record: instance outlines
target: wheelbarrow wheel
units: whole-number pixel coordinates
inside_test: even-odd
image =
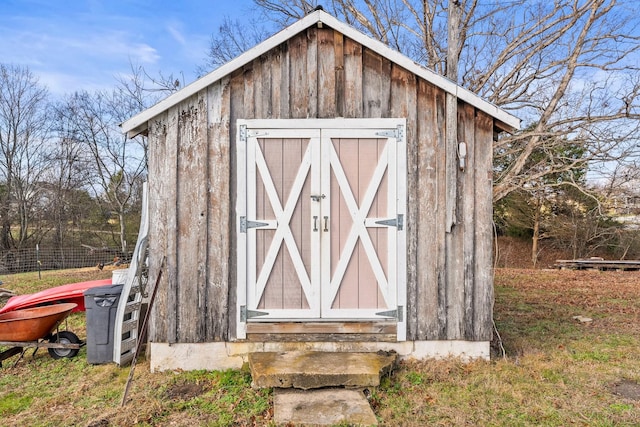
[[[66,344],[80,344],[81,342],[77,335],[69,331],[61,331],[51,336],[49,342],[53,343]],[[60,348],[49,348],[48,351],[50,355],[53,359],[70,358],[75,357],[78,353],[80,349]]]

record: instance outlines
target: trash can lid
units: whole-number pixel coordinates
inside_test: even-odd
[[[116,295],[120,295],[122,291],[124,284],[114,284],[110,285],[102,286],[88,289],[82,294],[85,296],[93,296]]]

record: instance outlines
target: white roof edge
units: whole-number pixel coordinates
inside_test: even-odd
[[[140,133],[146,129],[148,121],[162,112],[186,99],[286,41],[302,31],[320,22],[342,33],[346,36],[403,67],[433,84],[454,95],[498,120],[514,130],[520,129],[520,119],[446,78],[419,65],[401,53],[394,50],[383,43],[371,38],[320,9],[313,12],[259,44],[201,78],[193,82],[146,110],[127,120],[121,124],[122,131],[130,135]]]

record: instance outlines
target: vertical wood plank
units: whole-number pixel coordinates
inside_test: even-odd
[[[274,80],[273,74],[274,72],[274,63],[276,63],[277,52],[270,52],[261,62],[262,68],[261,72],[262,78],[262,82],[261,101],[263,106],[262,109],[262,115],[258,116],[260,118],[273,118],[274,104],[274,88],[273,90]],[[276,71],[280,73],[279,67]]]
[[[344,56],[344,36],[339,31],[333,31],[334,39],[333,45],[334,49],[335,82],[335,117],[343,117],[345,109],[345,79]]]
[[[420,113],[418,116],[416,134],[415,168],[414,175],[416,181],[409,187],[414,194],[415,214],[414,226],[415,242],[416,276],[415,307],[417,319],[415,339],[424,340],[435,340],[440,338],[440,301],[439,286],[441,281],[440,274],[442,266],[441,255],[442,245],[438,243],[438,238],[444,238],[444,233],[439,233],[439,204],[438,182],[440,166],[438,152],[439,148],[438,107],[436,100],[436,90],[429,82],[419,79],[417,90],[417,109]]]
[[[285,266],[286,262],[285,258],[290,258],[283,241],[278,250],[277,257],[269,276],[261,301],[266,309],[284,309],[284,282]],[[286,192],[284,180],[285,174],[283,158],[285,152],[283,139],[264,139],[263,148],[263,155],[271,177],[279,198],[280,205],[284,206],[285,202]],[[273,230],[265,230],[265,242],[264,253],[266,254],[271,244],[275,231]],[[265,192],[265,204],[269,204],[267,197]]]
[[[418,339],[416,329],[418,320],[417,307],[417,261],[416,257],[418,241],[417,237],[418,201],[421,191],[418,185],[417,167],[418,139],[417,126],[418,122],[417,105],[417,84],[415,75],[394,64],[391,71],[391,85],[390,90],[391,94],[390,117],[403,117],[407,119],[406,140],[406,154],[407,170],[406,177],[398,175],[398,180],[406,179],[407,195],[406,228],[405,235],[406,247],[398,246],[398,251],[406,251],[406,277],[398,277],[398,285],[400,290],[405,286],[407,339],[413,340]],[[399,291],[399,301],[402,295]]]
[[[277,91],[279,98],[280,109],[277,118],[291,118],[291,101],[290,97],[291,93],[291,60],[289,50],[289,43],[281,45],[282,50],[280,57],[280,71],[281,71],[279,88],[274,88],[274,92]]]
[[[270,83],[270,105],[269,118],[281,118],[281,104],[282,100],[281,96],[282,88],[281,90],[282,80],[282,63],[283,55],[281,46],[275,48],[268,57],[268,61],[265,61],[264,66],[269,69]],[[263,72],[264,75],[267,72]]]
[[[334,30],[330,29],[319,29],[317,33],[318,65],[318,118],[329,118],[336,117],[336,107],[337,101],[336,97],[338,92],[336,89],[336,52],[334,36]]]
[[[269,100],[270,88],[268,82],[268,75],[266,81],[263,72],[263,63],[266,61],[263,56],[258,58],[254,59],[252,67],[252,74],[251,79],[253,83],[253,93],[254,97],[253,104],[255,105],[254,110],[254,118],[266,118],[266,113],[269,108]]]
[[[446,96],[443,90],[435,87],[436,124],[435,131],[435,140],[436,144],[435,153],[436,164],[435,168],[436,174],[435,180],[436,184],[436,216],[435,241],[437,246],[436,251],[436,262],[438,301],[438,336],[430,339],[447,339],[448,304],[447,285],[448,281],[447,274],[447,256],[446,249],[450,244],[451,234],[446,232],[447,217],[445,208],[447,199],[446,188],[446,116],[445,112]]]
[[[383,91],[383,60],[381,56],[369,49],[363,49],[363,73],[362,77],[363,81],[363,111],[364,117],[371,118],[378,118],[383,117],[383,105],[385,98]]]
[[[458,142],[464,138],[464,106],[454,98],[456,107],[455,134],[453,138],[447,137],[447,176],[446,181],[448,202],[453,193],[454,197],[453,204],[453,211],[447,204],[447,214],[453,214],[452,220],[453,224],[451,231],[447,233],[447,298],[448,308],[447,339],[463,339],[465,323],[465,288],[464,265],[464,247],[465,227],[462,217],[467,200],[465,199],[464,176],[459,170],[458,166],[457,151]],[[447,104],[447,122],[452,112],[448,111],[451,107]],[[450,224],[451,218],[447,217],[447,228]],[[447,96],[447,103],[452,101],[452,97]],[[455,186],[452,192],[450,185]],[[447,132],[451,131],[448,124]],[[450,147],[451,143],[455,148]]]
[[[345,37],[344,42],[344,74],[345,78],[344,87],[344,117],[349,118],[358,118],[363,117],[362,87],[363,83],[362,73],[363,71],[362,46],[358,43]]]
[[[318,31],[317,27],[310,27],[307,31],[307,40],[306,65],[307,77],[306,81],[307,87],[307,94],[308,100],[306,116],[308,118],[318,118],[318,44],[317,35]]]
[[[306,33],[302,33],[288,40],[290,65],[289,85],[290,107],[290,118],[307,118],[308,109],[310,98],[308,95],[309,88],[307,71],[307,40]]]
[[[196,225],[196,235],[194,239],[196,250],[195,268],[197,272],[198,295],[196,321],[196,342],[204,342],[208,340],[208,328],[209,318],[202,313],[207,313],[208,279],[209,275],[208,248],[209,235],[208,230],[209,213],[208,206],[209,171],[208,117],[207,104],[208,104],[207,89],[200,91],[197,95],[194,148],[194,157],[198,160],[189,167],[196,182],[192,184],[195,189],[193,204],[193,220]],[[207,179],[202,178],[203,171]]]
[[[360,256],[365,256],[359,239],[353,251],[338,292],[338,297],[339,305],[334,305],[333,308],[357,308],[358,304],[359,260]],[[336,143],[340,146],[336,150],[352,193],[359,206],[361,197],[358,175],[359,149],[359,140],[355,139],[335,139]],[[339,218],[340,230],[340,236],[338,240],[340,241],[339,252],[340,256],[345,256],[344,251],[345,244],[353,223],[351,213],[348,209],[346,203],[341,203],[338,215],[331,218]],[[336,194],[332,193],[332,197],[336,197],[342,199],[342,191],[338,186]]]
[[[491,340],[493,331],[492,325],[493,317],[493,270],[492,266],[493,252],[493,233],[492,222],[493,218],[492,189],[493,131],[493,119],[485,113],[477,112],[475,123],[475,143],[473,148],[475,160],[475,179],[476,185],[475,198],[475,233],[476,237],[475,248],[475,275],[474,316],[474,340],[487,341]]]
[[[243,102],[243,119],[252,119],[256,118],[255,86],[253,66],[254,62],[245,66],[243,70],[243,76],[242,78],[244,87]]]
[[[180,104],[178,137],[177,188],[177,227],[178,303],[177,309],[178,325],[178,341],[183,342],[200,342],[204,335],[204,324],[198,321],[204,311],[203,291],[206,274],[198,263],[206,255],[199,253],[205,249],[199,246],[201,232],[206,234],[206,185],[203,175],[207,168],[206,109],[203,114],[199,111],[205,108],[204,100],[197,94]],[[198,124],[200,119],[205,123],[202,127]]]
[[[310,197],[311,193],[311,172],[310,170],[300,194],[299,203],[296,215],[299,217],[296,240],[305,269],[306,274],[311,278],[312,274],[312,258],[317,253],[313,247],[311,241],[310,222],[312,206],[312,202]],[[305,153],[310,144],[308,139],[304,139],[301,144],[298,162],[298,164],[302,164]],[[302,284],[298,281],[300,288],[300,307],[307,310],[310,306],[309,303],[302,289]]]
[[[235,288],[229,280],[230,232],[234,224],[230,220],[231,216],[230,193],[230,154],[231,148],[229,126],[230,102],[230,83],[227,77],[208,88],[208,95],[208,198],[208,220],[207,224],[208,246],[207,260],[208,268],[206,304],[205,310],[207,321],[207,340],[219,341],[227,339],[229,330],[235,331],[235,304],[229,304],[229,294],[235,294]],[[230,322],[233,327],[229,328]]]
[[[282,206],[285,207],[290,197],[296,197],[296,207],[289,223],[297,247],[297,251],[302,255],[304,247],[303,242],[308,239],[308,229],[304,226],[307,222],[304,218],[308,218],[309,212],[303,213],[303,204],[307,205],[309,201],[302,199],[302,191],[297,195],[292,195],[292,188],[306,148],[306,141],[291,138],[284,141],[282,157],[283,161],[283,186],[285,191],[283,191]],[[298,309],[303,308],[304,297],[300,280],[294,266],[291,251],[287,248],[283,268],[283,308],[289,308]],[[286,247],[286,242],[281,243]]]
[[[166,253],[167,222],[166,189],[167,182],[165,169],[167,136],[167,113],[165,112],[150,122],[150,129],[148,143],[152,148],[149,152],[148,179],[149,215],[149,237],[150,269],[150,277],[157,277],[163,257]],[[151,342],[167,342],[167,322],[169,285],[166,271],[161,279],[154,304],[151,308],[148,337]]]
[[[390,117],[407,118],[407,132],[412,132],[415,136],[415,127],[417,123],[417,114],[416,110],[417,106],[417,89],[416,76],[399,66],[393,64],[390,73]]]
[[[390,60],[384,57],[383,56],[381,66],[381,74],[380,97],[380,117],[390,117],[391,101],[391,76],[392,64]]]
[[[177,307],[179,303],[178,294],[178,271],[177,248],[178,229],[177,216],[178,157],[177,153],[179,144],[179,105],[169,109],[168,114],[165,158],[164,171],[166,179],[166,187],[163,196],[166,201],[166,249],[167,261],[166,270],[168,282],[166,322],[167,326],[167,343],[173,343],[178,342],[178,315]]]
[[[467,148],[465,167],[459,174],[459,178],[462,182],[460,186],[460,200],[459,211],[461,215],[459,219],[464,233],[462,243],[463,264],[462,268],[464,296],[464,339],[473,340],[474,319],[475,273],[474,269],[475,261],[475,193],[476,189],[474,148],[475,144],[475,112],[472,106],[460,103],[459,125],[460,131],[458,137],[459,142],[464,142]]]
[[[357,182],[353,185],[358,187],[358,194],[357,199],[359,209],[362,205],[362,202],[370,183],[375,170],[378,164],[378,151],[377,140],[364,139],[360,139],[358,146],[358,156],[357,163],[350,166],[357,170]],[[378,284],[366,251],[359,238],[358,253],[358,308],[378,308]],[[370,210],[370,216],[378,216],[375,203]],[[378,190],[381,198],[385,199],[386,193],[382,191],[381,185]],[[376,234],[380,229],[372,230]],[[388,250],[386,246],[382,250],[384,251]],[[386,209],[382,216],[386,216]],[[373,240],[374,245],[377,240]],[[394,308],[385,306],[384,308]]]

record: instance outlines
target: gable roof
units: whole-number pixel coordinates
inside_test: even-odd
[[[503,130],[512,131],[520,128],[520,119],[446,78],[421,66],[402,54],[390,48],[386,45],[362,33],[327,13],[322,10],[316,10],[293,24],[237,57],[164,99],[149,109],[145,110],[121,124],[121,128],[128,136],[132,137],[146,130],[148,121],[159,114],[226,76],[310,27],[320,23],[340,32],[345,36],[388,59],[427,81],[493,117],[499,122],[498,127]]]

